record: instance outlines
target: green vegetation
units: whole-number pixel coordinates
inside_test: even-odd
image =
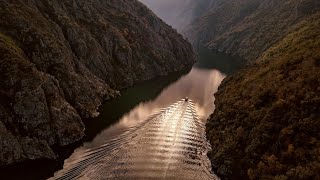
[[[224,81],[216,94],[216,109],[214,113],[209,119],[207,126],[207,134],[213,150],[209,155],[212,161],[214,170],[223,177],[234,179],[244,178],[253,179],[319,179],[320,165],[320,49],[320,12],[302,21],[293,27],[291,32],[272,46],[259,57],[255,64],[228,78]]]
[[[12,49],[16,51],[18,53],[22,53],[22,51],[11,38],[5,35],[1,32],[0,33],[0,42],[2,43],[10,49]]]

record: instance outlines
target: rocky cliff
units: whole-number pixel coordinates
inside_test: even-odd
[[[180,70],[193,64],[194,56],[191,45],[186,41],[174,30],[159,19],[145,6],[135,0],[67,0],[63,1],[55,0],[32,0],[28,1],[20,0],[0,0],[0,143],[0,165],[6,165],[29,159],[50,158],[56,158],[51,146],[64,146],[81,139],[84,135],[84,126],[82,119],[98,116],[97,109],[103,100],[109,99],[115,96],[115,91],[132,85],[138,81]]]
[[[284,0],[214,0],[203,0],[207,7],[205,11],[197,11],[199,16],[185,31],[185,35],[192,43],[196,47],[205,46],[215,50],[221,51],[230,54],[240,56],[250,61],[256,60],[261,54],[283,38],[288,34],[292,32],[295,26],[315,13],[320,11],[320,2],[315,0],[298,0],[296,1]]]
[[[212,15],[215,22],[220,22],[220,18],[226,18],[230,24],[222,27],[231,29],[220,35],[213,33],[213,38],[206,42],[209,46],[240,55],[253,61],[252,65],[247,67],[236,74],[226,78],[215,95],[215,110],[208,120],[207,127],[207,135],[212,147],[212,151],[209,155],[214,170],[222,179],[319,179],[320,163],[320,47],[320,17],[318,1],[306,0],[296,1],[282,0],[280,1],[256,1],[255,7],[244,11],[251,16],[239,16],[238,20],[217,12],[219,16]],[[273,6],[267,4],[273,2]]]

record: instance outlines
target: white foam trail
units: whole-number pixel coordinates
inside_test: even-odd
[[[206,155],[210,147],[206,141],[205,132],[205,124],[199,120],[199,118],[195,111],[195,106],[191,100],[186,101],[183,99],[168,107],[160,110],[138,125],[130,129],[118,137],[107,142],[103,145],[98,147],[85,150],[78,152],[73,161],[65,162],[64,168],[56,173],[51,179],[151,179],[218,179],[210,170],[211,165]]]

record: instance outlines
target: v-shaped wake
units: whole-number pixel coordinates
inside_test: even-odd
[[[74,161],[65,163],[64,168],[55,174],[51,179],[219,179],[212,174],[209,161],[206,155],[210,147],[206,141],[205,132],[205,124],[199,120],[198,115],[196,114],[194,105],[192,101],[187,99],[183,99],[166,108],[160,110],[142,123],[132,128],[115,139],[107,142],[102,146],[81,152],[80,157]]]

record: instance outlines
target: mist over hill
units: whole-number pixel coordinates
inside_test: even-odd
[[[192,0],[139,0],[143,3],[149,7],[153,12],[167,23],[180,32],[183,33],[186,28],[196,19],[203,14],[205,14],[214,3],[216,1],[212,0],[196,0],[198,1]]]

